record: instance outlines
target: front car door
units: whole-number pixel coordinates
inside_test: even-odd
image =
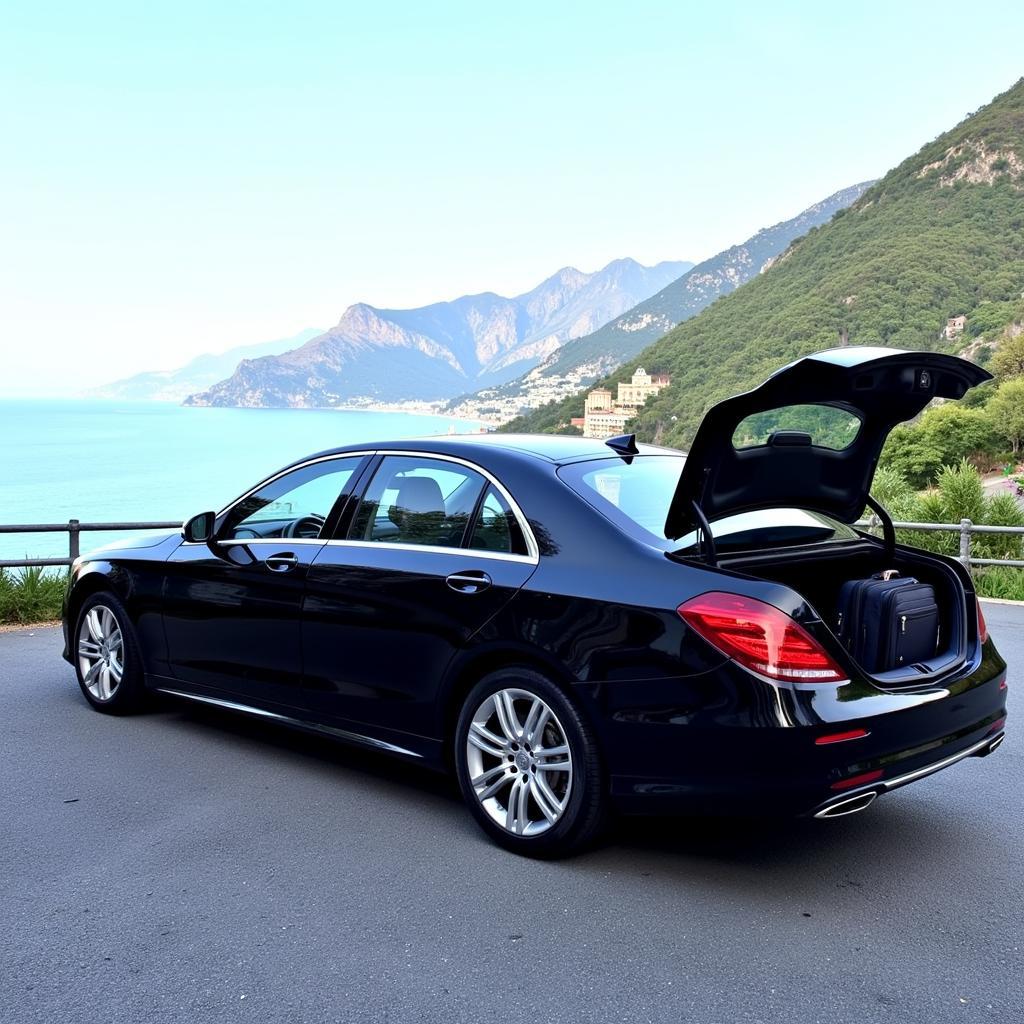
[[[315,459],[275,475],[219,514],[213,540],[208,543],[183,543],[167,561],[164,588],[164,622],[172,673],[191,688],[229,693],[246,700],[301,706],[302,661],[300,616],[307,571],[341,513],[346,498],[367,459],[360,454]]]
[[[436,693],[453,654],[515,595],[537,567],[537,550],[527,523],[504,488],[481,468],[452,457],[395,453],[381,456],[344,537],[329,542],[320,549],[308,571],[303,630],[305,673],[309,704],[324,715],[421,736],[430,735]]]

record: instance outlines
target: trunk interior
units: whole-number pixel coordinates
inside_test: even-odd
[[[927,660],[881,672],[867,673],[883,687],[899,688],[926,685],[936,677],[960,665],[964,660],[968,638],[966,600],[963,584],[953,568],[939,559],[919,552],[897,548],[893,555],[888,555],[880,542],[865,540],[795,549],[730,554],[719,558],[719,567],[754,577],[783,584],[798,592],[817,612],[824,623],[835,633],[838,620],[839,591],[845,581],[866,579],[885,570],[896,569],[902,577],[912,577],[933,587],[939,608],[939,629],[935,655]]]

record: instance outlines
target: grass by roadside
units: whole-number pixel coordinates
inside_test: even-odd
[[[67,572],[63,570],[54,571],[36,567],[30,567],[20,570],[0,569],[0,624],[34,624],[60,619],[63,598],[67,580]]]
[[[974,579],[977,592],[980,596],[1007,600],[1024,601],[1024,569],[1010,567],[992,566],[973,570]]]

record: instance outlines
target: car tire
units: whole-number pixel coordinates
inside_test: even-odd
[[[125,714],[140,710],[145,698],[144,675],[136,633],[123,604],[109,591],[92,595],[84,601],[77,615],[72,636],[72,648],[77,678],[85,698],[95,710],[110,714]]]
[[[454,757],[460,790],[473,816],[490,838],[507,849],[528,856],[551,858],[573,854],[594,841],[604,824],[608,802],[603,767],[595,735],[570,698],[561,689],[538,672],[523,667],[493,672],[476,684],[465,699],[456,725]]]

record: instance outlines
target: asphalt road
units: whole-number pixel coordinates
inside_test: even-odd
[[[298,1022],[341,1021],[722,1022],[1024,1022],[1024,805],[1020,724],[994,756],[962,764],[884,798],[865,814],[829,822],[626,821],[601,848],[570,861],[537,864],[491,847],[463,810],[450,783],[399,764],[221,713],[177,705],[129,720],[99,715],[87,709],[51,630],[0,634],[0,692],[3,696],[0,829],[0,1019],[4,1022]],[[989,626],[1012,666],[1024,665],[1024,608],[986,605]],[[1022,701],[1012,672],[1009,700],[1019,709]]]

